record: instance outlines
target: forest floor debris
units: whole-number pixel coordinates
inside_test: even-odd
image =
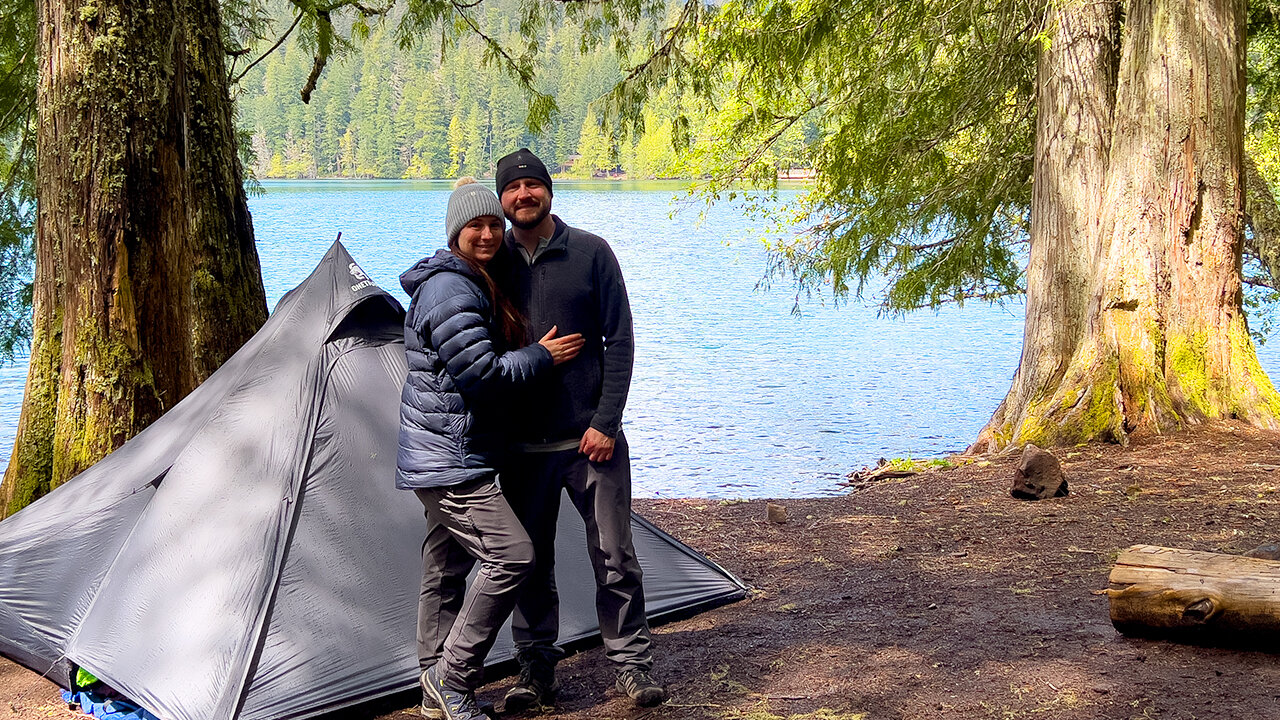
[[[712,558],[754,588],[747,600],[655,628],[656,675],[668,683],[672,700],[658,709],[635,709],[613,689],[613,674],[598,646],[573,655],[559,665],[563,688],[555,710],[539,717],[562,720],[967,720],[975,718],[1064,720],[1152,718],[1274,718],[1280,705],[1280,655],[1125,638],[1112,629],[1102,589],[1119,550],[1139,543],[1240,554],[1280,538],[1280,435],[1232,423],[1216,423],[1166,437],[1138,438],[1129,446],[1101,445],[1054,449],[1072,483],[1070,496],[1027,504],[1008,496],[1017,454],[870,483],[844,496],[812,499],[785,498],[788,523],[768,523],[765,500],[738,502],[693,499],[636,501],[636,509],[659,526]],[[0,659],[0,718],[68,718],[51,683]],[[414,698],[407,695],[338,715],[353,720],[415,720]],[[481,700],[499,703],[510,679],[496,679],[480,692]]]

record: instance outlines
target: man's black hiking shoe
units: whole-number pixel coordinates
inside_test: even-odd
[[[616,682],[616,689],[625,694],[637,705],[641,707],[653,707],[663,702],[667,697],[666,690],[652,678],[648,671],[635,668],[619,671]]]
[[[517,659],[520,665],[520,675],[514,686],[506,693],[504,710],[508,712],[517,711],[537,706],[553,706],[560,685],[555,677],[554,663],[542,657],[526,658],[518,655]]]
[[[436,667],[432,666],[422,673],[421,682],[425,695],[433,699],[441,715],[437,716],[446,720],[488,720],[486,715],[480,710],[472,692],[463,692],[447,687],[436,673]],[[425,702],[421,709],[424,713],[427,708]]]

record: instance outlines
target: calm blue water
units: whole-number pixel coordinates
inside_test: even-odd
[[[624,423],[632,446],[637,497],[782,497],[833,494],[842,475],[882,456],[927,457],[960,450],[976,435],[1006,392],[1020,352],[1023,308],[975,305],[914,314],[903,320],[879,319],[874,308],[856,304],[835,307],[809,303],[802,318],[791,316],[794,295],[785,287],[762,293],[754,289],[766,266],[765,252],[742,213],[727,204],[710,209],[700,222],[696,208],[672,214],[677,186],[640,185],[640,189],[563,182],[556,185],[555,210],[563,219],[609,240],[625,273],[635,320],[638,360]],[[402,270],[442,245],[443,216],[450,184],[427,182],[298,182],[266,182],[267,194],[250,200],[270,306],[309,273],[340,230],[344,244],[373,280],[408,303],[396,280]],[[25,364],[0,368],[0,459],[9,457],[25,379]],[[1264,365],[1273,375],[1280,366],[1279,340],[1261,350]]]

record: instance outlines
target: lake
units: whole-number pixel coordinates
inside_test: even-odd
[[[624,425],[632,447],[635,496],[737,498],[835,495],[843,474],[882,457],[929,457],[962,450],[976,435],[1006,392],[1020,353],[1023,307],[974,304],[913,313],[904,319],[880,318],[875,307],[856,302],[838,306],[815,299],[802,303],[803,316],[793,316],[794,289],[777,283],[768,292],[755,289],[768,260],[753,223],[731,204],[682,208],[678,183],[571,183],[555,184],[554,210],[562,219],[608,239],[623,267],[635,319],[636,367]],[[451,183],[407,181],[265,181],[266,194],[250,199],[269,306],[308,275],[337,234],[371,279],[406,303],[398,273],[443,245],[443,218]],[[8,461],[27,369],[21,363],[0,369],[0,457]],[[1264,366],[1274,376],[1280,365],[1280,342],[1260,349]]]

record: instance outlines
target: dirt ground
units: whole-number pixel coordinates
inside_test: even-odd
[[[1280,719],[1280,656],[1263,652],[1209,648],[1121,637],[1109,623],[1107,597],[1097,595],[1119,550],[1141,543],[1238,554],[1280,538],[1280,434],[1220,423],[1170,437],[1135,440],[1128,448],[1101,445],[1057,450],[1071,483],[1069,497],[1038,502],[1018,502],[1007,495],[1016,459],[1005,458],[883,482],[839,498],[785,500],[789,523],[768,523],[764,501],[648,500],[635,503],[641,514],[723,565],[754,589],[747,600],[656,628],[657,674],[669,684],[671,700],[657,709],[634,709],[612,689],[612,675],[598,647],[574,655],[561,664],[562,700],[541,717],[565,720],[659,719],[788,720],[970,719],[1217,718]],[[70,717],[50,683],[0,660],[0,718]],[[409,720],[418,716],[405,696],[343,715],[347,719]],[[482,690],[481,699],[497,703],[510,680],[497,680]]]

